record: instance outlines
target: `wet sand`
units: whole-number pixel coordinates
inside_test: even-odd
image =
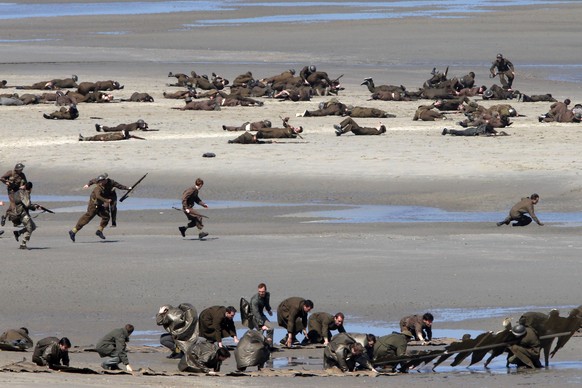
[[[0,240],[3,262],[0,283],[3,328],[28,326],[35,341],[49,335],[68,336],[78,346],[93,344],[110,329],[131,321],[146,338],[160,331],[153,318],[160,304],[193,303],[199,311],[210,305],[237,305],[241,296],[250,297],[260,281],[268,284],[274,307],[285,297],[299,295],[315,301],[315,311],[344,312],[357,325],[384,322],[389,326],[408,314],[435,311],[435,338],[440,329],[498,331],[502,317],[459,320],[438,316],[445,309],[523,308],[544,311],[553,306],[563,306],[562,313],[581,303],[576,292],[579,272],[580,227],[561,227],[555,223],[518,229],[486,223],[420,223],[324,224],[293,214],[316,210],[318,205],[373,204],[429,206],[456,211],[505,212],[521,197],[538,191],[542,199],[536,209],[542,222],[545,212],[580,211],[579,145],[582,140],[580,124],[541,124],[536,120],[551,104],[510,102],[521,115],[507,131],[512,136],[496,138],[458,138],[440,135],[442,128],[462,119],[461,114],[437,123],[412,122],[413,112],[421,102],[366,101],[370,95],[360,80],[372,75],[377,83],[403,84],[412,90],[422,85],[434,65],[456,76],[475,70],[478,84],[492,84],[487,75],[490,61],[499,50],[516,64],[516,88],[527,94],[552,93],[556,98],[582,102],[582,84],[551,79],[559,67],[575,68],[577,39],[573,31],[580,4],[563,5],[519,7],[466,19],[404,19],[275,26],[271,24],[169,29],[200,19],[215,19],[217,14],[191,13],[168,15],[48,18],[2,21],[0,77],[15,86],[77,74],[81,82],[116,78],[126,89],[113,92],[116,98],[128,98],[134,91],[149,92],[155,103],[80,104],[81,118],[71,122],[43,120],[42,114],[56,110],[53,105],[2,107],[0,131],[4,171],[21,161],[37,195],[90,195],[80,187],[89,179],[105,171],[117,181],[130,185],[147,171],[149,175],[134,195],[146,198],[177,199],[198,175],[207,182],[200,196],[208,203],[207,241],[179,237],[177,227],[185,222],[179,211],[120,211],[118,229],[107,229],[105,242],[95,237],[96,219],[80,232],[74,245],[66,235],[81,213],[40,215],[27,253],[18,250],[9,226]],[[384,120],[389,132],[379,137],[334,136],[332,125],[341,121],[338,117],[301,118],[294,115],[330,98],[317,96],[311,102],[291,103],[266,100],[262,108],[228,108],[215,112],[182,112],[169,109],[183,103],[162,98],[162,92],[177,90],[166,85],[168,72],[220,73],[231,80],[250,69],[258,79],[314,62],[333,77],[345,74],[340,102],[382,108],[398,117]],[[573,386],[579,384],[580,340],[574,337],[552,360],[550,370],[508,374],[503,366],[487,373],[479,364],[474,374],[463,368],[442,372],[380,377],[247,378],[95,376],[0,373],[0,383],[20,386],[68,384],[79,386],[100,385],[173,385],[301,386],[413,384],[420,386],[511,386],[522,384]],[[290,116],[293,124],[305,127],[304,141],[259,146],[226,144],[239,134],[222,131],[221,125],[266,119],[278,124],[278,116]],[[140,118],[160,132],[138,133],[148,140],[107,143],[77,142],[77,134],[93,135],[95,123],[112,125]],[[175,371],[176,361],[165,360],[164,354],[129,354],[135,368]],[[290,209],[284,206],[213,209],[213,201],[249,201],[313,205]],[[99,368],[96,354],[74,353],[71,365]],[[320,357],[322,349],[276,352],[275,357]],[[22,354],[0,352],[0,366],[21,359]],[[235,12],[245,18],[259,11],[246,8]],[[357,123],[374,126],[378,119],[359,119]],[[235,369],[232,359],[222,368],[225,374]],[[129,31],[120,35],[96,34],[105,31]],[[217,158],[201,158],[204,152],[216,152]],[[568,79],[568,70],[557,75]]]

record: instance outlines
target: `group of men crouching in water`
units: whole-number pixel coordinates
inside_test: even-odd
[[[282,301],[277,308],[277,324],[288,332],[280,341],[281,349],[273,344],[274,327],[265,314],[273,315],[266,284],[261,283],[250,301],[241,297],[241,322],[249,329],[239,340],[233,319],[237,311],[233,306],[212,306],[205,309],[198,315],[194,306],[185,302],[176,307],[169,305],[161,306],[156,316],[156,323],[167,331],[160,338],[160,343],[173,352],[166,358],[180,359],[178,368],[181,372],[215,374],[220,371],[222,363],[232,355],[229,346],[223,344],[223,338],[232,337],[236,345],[234,351],[237,371],[242,372],[255,365],[260,371],[271,358],[271,353],[288,348],[323,344],[323,369],[334,369],[344,372],[367,370],[374,374],[385,372],[406,372],[436,359],[433,368],[451,356],[456,355],[451,365],[456,366],[471,354],[471,365],[483,359],[486,354],[490,353],[486,366],[497,356],[507,352],[506,368],[515,365],[519,368],[542,368],[540,357],[543,348],[547,367],[549,357],[554,355],[582,325],[582,305],[572,310],[568,317],[561,317],[556,309],[547,314],[535,312],[524,313],[514,327],[507,318],[504,322],[504,329],[496,333],[486,332],[473,339],[469,335],[440,349],[417,352],[407,352],[409,341],[416,340],[422,345],[431,345],[433,314],[405,316],[400,322],[400,332],[377,337],[373,334],[347,332],[344,326],[345,315],[340,312],[334,315],[324,312],[310,313],[315,306],[311,300],[293,296]],[[102,359],[102,368],[109,370],[119,370],[122,363],[128,372],[133,373],[127,354],[126,344],[135,327],[127,323],[123,328],[116,328],[99,340],[94,350]],[[37,365],[66,371],[70,362],[68,354],[71,344],[68,338],[46,337],[36,343],[32,359]],[[0,349],[21,351],[32,348],[33,343],[26,328],[5,331],[0,337]],[[559,338],[551,354],[550,349],[555,338]],[[297,334],[304,334],[303,342],[297,341]],[[332,336],[332,331],[339,331]]]

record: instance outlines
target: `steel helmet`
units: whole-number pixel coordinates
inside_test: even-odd
[[[311,72],[315,72],[316,70],[316,66],[312,65],[309,66],[309,71]]]
[[[21,163],[17,163],[14,168],[14,170],[18,171],[22,171],[24,169],[25,165]]]
[[[519,324],[512,328],[512,332],[516,337],[520,337],[526,334],[526,327],[523,325]]]

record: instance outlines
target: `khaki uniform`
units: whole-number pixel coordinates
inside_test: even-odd
[[[104,132],[120,132],[124,130],[128,131],[145,130],[149,127],[148,126],[146,122],[144,124],[140,126],[141,125],[137,122],[133,122],[135,123],[124,124],[120,124],[114,127],[102,126],[100,126],[100,130]]]
[[[79,231],[93,219],[97,215],[101,218],[99,230],[103,230],[107,225],[110,219],[109,206],[109,198],[105,196],[105,189],[103,185],[98,184],[93,190],[91,194],[86,213],[79,219],[75,227],[75,232]]]
[[[380,135],[386,132],[385,126],[382,126],[378,129],[370,127],[361,127],[350,117],[349,117],[345,119],[340,123],[340,129],[336,130],[336,135],[340,135],[351,131],[353,133],[356,135]]]
[[[362,107],[356,106],[348,112],[350,117],[361,118],[381,118],[396,117],[390,114],[385,111],[379,109],[373,108]]]
[[[304,307],[305,299],[300,297],[292,297],[287,299],[286,299],[279,304],[277,311],[278,324],[294,336],[307,328],[307,323],[308,313],[304,311]]]
[[[369,370],[373,370],[373,366],[365,353],[357,356],[352,354],[351,349],[352,345],[358,342],[347,333],[340,333],[332,338],[328,345],[324,348],[324,369],[328,369],[336,366],[344,372],[350,371],[354,371],[357,363]]]
[[[62,365],[69,366],[70,359],[69,361],[68,351],[62,350],[59,345],[59,339],[55,337],[47,337],[38,341],[34,350],[32,361],[40,366]]]
[[[32,232],[36,229],[36,225],[30,216],[29,211],[33,210],[31,206],[30,192],[24,188],[14,194],[15,204],[13,211],[9,214],[9,218],[15,226],[22,224],[23,228],[20,230],[14,232],[16,237],[23,235],[21,243],[21,248],[26,248],[27,243],[30,239]]]
[[[200,230],[202,230],[204,226],[202,221],[203,219],[202,215],[201,215],[193,209],[194,204],[197,204],[203,207],[207,205],[199,198],[199,188],[196,186],[192,186],[184,191],[182,195],[182,208],[184,213],[189,221],[186,228],[196,227]],[[186,212],[187,209],[190,212]]]
[[[257,131],[266,128],[270,128],[271,126],[269,122],[269,124],[265,123],[265,120],[261,121],[253,122],[246,122],[239,126],[229,126],[223,125],[223,130],[230,131]]]
[[[317,312],[310,315],[308,321],[308,334],[309,342],[314,343],[324,343],[324,338],[330,340],[332,336],[331,333],[332,330],[336,330],[340,333],[345,333],[345,329],[342,325],[338,326],[335,322],[334,316],[328,313],[324,312]]]
[[[28,349],[33,347],[33,341],[25,331],[21,329],[11,329],[6,331],[0,335],[0,343],[8,344],[21,349]]]
[[[373,353],[373,358],[372,362],[373,364],[391,360],[392,359],[405,356],[408,344],[408,338],[405,334],[393,332],[395,333],[377,338],[377,341],[374,346]]]
[[[529,327],[526,327],[526,333],[520,338],[518,343],[508,347],[509,355],[508,353],[507,364],[515,364],[518,366],[526,366],[530,368],[541,368],[540,355],[541,346],[539,338],[535,330]]]
[[[59,110],[54,112],[50,114],[44,114],[43,117],[47,119],[72,120],[73,120],[79,117],[79,113],[76,107],[72,106],[68,108],[63,106]]]
[[[131,138],[131,137],[128,132],[109,132],[111,133],[96,134],[98,135],[88,137],[84,137],[80,135],[79,140],[80,141],[113,141],[126,140]]]
[[[117,212],[117,194],[115,188],[122,190],[129,190],[129,187],[121,184],[111,179],[107,178],[103,186],[103,196],[111,200],[109,204],[110,215],[111,215],[112,226],[116,226]],[[91,186],[98,183],[96,178],[89,181],[86,185]]]
[[[25,175],[22,171],[18,172],[14,170],[10,170],[5,173],[1,178],[0,176],[0,181],[7,185],[7,193],[9,198],[10,204],[7,210],[7,212],[14,208],[14,194],[19,190],[21,186],[25,185],[28,181]]]
[[[508,225],[512,221],[517,221],[517,226],[523,226],[527,225],[532,222],[532,218],[539,226],[541,223],[535,214],[533,201],[530,197],[526,197],[512,207],[508,215],[502,223]],[[525,214],[529,214],[531,218],[525,215]]]
[[[223,338],[230,337],[234,337],[237,335],[235,325],[233,320],[228,318],[225,316],[226,310],[226,306],[213,306],[201,311],[199,318],[199,335],[211,342],[221,342]]]
[[[401,331],[407,330],[411,332],[418,340],[425,340],[430,341],[432,338],[432,328],[424,323],[422,315],[413,315],[402,318],[400,322],[400,327]]]

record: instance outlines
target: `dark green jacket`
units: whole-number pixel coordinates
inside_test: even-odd
[[[97,343],[96,348],[97,351],[101,357],[119,357],[121,361],[124,365],[128,365],[129,362],[127,354],[126,343],[129,342],[129,334],[125,327],[113,330],[106,335]]]

